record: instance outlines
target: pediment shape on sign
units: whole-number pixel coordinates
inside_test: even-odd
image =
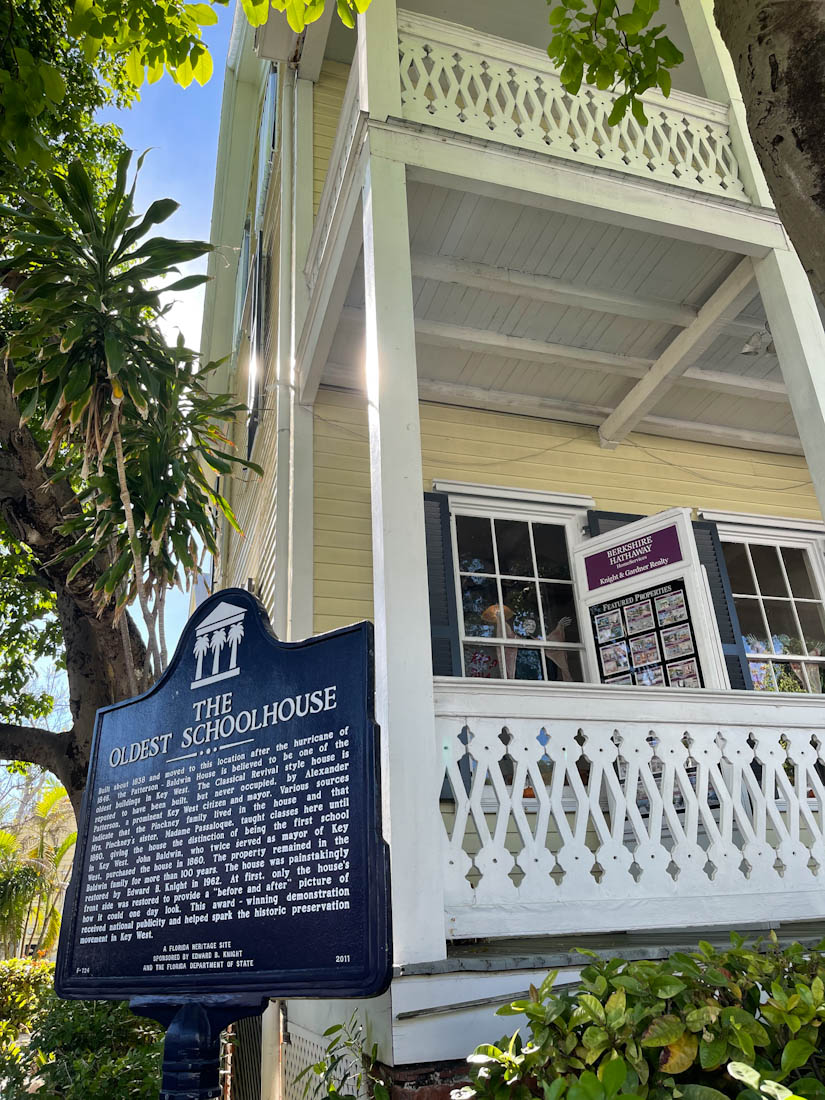
[[[198,634],[232,624],[241,620],[245,614],[245,608],[222,601],[212,610],[208,616],[198,623],[195,629]]]

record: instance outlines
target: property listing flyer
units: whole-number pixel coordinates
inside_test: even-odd
[[[703,681],[687,599],[684,581],[679,579],[614,600],[591,606],[590,613],[595,643],[598,648],[601,682],[648,687],[703,687]]]

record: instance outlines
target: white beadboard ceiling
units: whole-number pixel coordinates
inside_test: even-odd
[[[424,380],[611,411],[633,387],[637,378],[622,373],[622,364],[606,367],[561,357],[548,344],[632,359],[638,373],[659,356],[681,330],[679,326],[582,307],[537,301],[518,292],[506,293],[433,278],[413,278],[419,376]],[[486,265],[490,269],[549,277],[588,291],[645,299],[698,309],[737,266],[741,257],[703,246],[412,181],[407,188],[411,247],[414,254]],[[649,415],[697,423],[697,439],[708,426],[796,438],[796,428],[786,398],[776,391],[770,400],[703,387],[685,379],[671,388]],[[726,377],[783,382],[776,356],[764,348],[754,355],[741,354],[749,335],[764,329],[765,313],[757,294],[735,321],[712,342],[693,367]],[[330,353],[324,381],[361,387],[363,352],[363,266],[359,261]],[[433,326],[456,326],[481,342],[506,336],[530,342],[533,354],[521,354],[519,349],[462,346]]]

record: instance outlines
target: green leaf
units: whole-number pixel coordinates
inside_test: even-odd
[[[781,1069],[785,1075],[807,1063],[816,1049],[815,1045],[803,1039],[796,1038],[789,1041],[783,1049],[781,1057]]]
[[[203,87],[209,80],[213,73],[213,60],[210,53],[204,49],[192,66],[192,70],[195,81]]]
[[[243,11],[246,16],[248,21],[253,28],[261,26],[267,22],[269,11],[269,0],[242,0]]]
[[[606,1023],[606,1015],[604,1007],[596,997],[588,993],[580,993],[577,999],[579,1005],[587,1017],[599,1025],[604,1026]]]
[[[197,22],[201,26],[211,26],[217,24],[218,20],[218,15],[210,5],[205,3],[191,3],[186,5],[186,10]]]
[[[648,121],[641,100],[634,97],[631,103],[631,110],[634,117],[638,124],[643,127],[647,127]]]
[[[652,980],[650,987],[656,996],[664,1000],[672,998],[686,989],[685,983],[671,975],[662,975]]]
[[[21,424],[27,423],[34,414],[38,405],[39,397],[39,388],[35,387],[31,392],[25,403],[21,404],[20,415],[20,420]]]
[[[625,989],[621,987],[610,995],[605,1005],[606,1019],[608,1027],[615,1029],[621,1026],[624,1021],[626,1010],[626,993]]]
[[[653,1020],[643,1035],[641,1041],[641,1047],[660,1047],[669,1045],[681,1037],[685,1030],[685,1023],[674,1015],[666,1015]]]
[[[623,1059],[615,1058],[608,1061],[602,1062],[598,1070],[598,1075],[604,1087],[607,1100],[611,1100],[619,1092],[627,1077],[627,1067]]]
[[[131,83],[138,89],[143,83],[145,73],[143,61],[139,50],[135,47],[128,55],[124,64],[124,70],[125,74]]]
[[[630,34],[636,34],[643,30],[649,20],[649,15],[637,6],[634,6],[633,12],[621,15],[616,20],[616,25],[618,29]]]
[[[683,1100],[730,1100],[725,1094],[718,1090],[708,1086],[696,1084],[683,1085]]]
[[[45,94],[55,104],[62,102],[66,91],[66,83],[61,73],[54,66],[44,62],[40,62],[38,69],[39,74],[43,82]]]
[[[656,49],[659,56],[663,62],[671,68],[680,64],[684,61],[684,55],[667,36],[662,35],[656,41]]]
[[[110,330],[106,332],[104,340],[104,351],[106,359],[109,376],[111,377],[117,376],[122,368],[125,360],[122,342],[120,338]]]

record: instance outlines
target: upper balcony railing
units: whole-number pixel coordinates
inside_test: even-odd
[[[437,744],[444,763],[439,805],[446,833],[442,851],[447,935],[460,938],[695,927],[721,924],[736,928],[755,923],[821,918],[825,873],[825,698],[566,684],[551,687],[439,680],[435,684]]]
[[[727,107],[692,95],[674,92],[668,99],[650,92],[643,97],[649,124],[642,126],[629,114],[612,128],[607,121],[616,98],[613,93],[584,85],[575,97],[565,91],[546,53],[434,18],[399,10],[398,15],[401,90],[404,119],[533,152],[549,154],[742,201],[749,201],[731,148]]]

